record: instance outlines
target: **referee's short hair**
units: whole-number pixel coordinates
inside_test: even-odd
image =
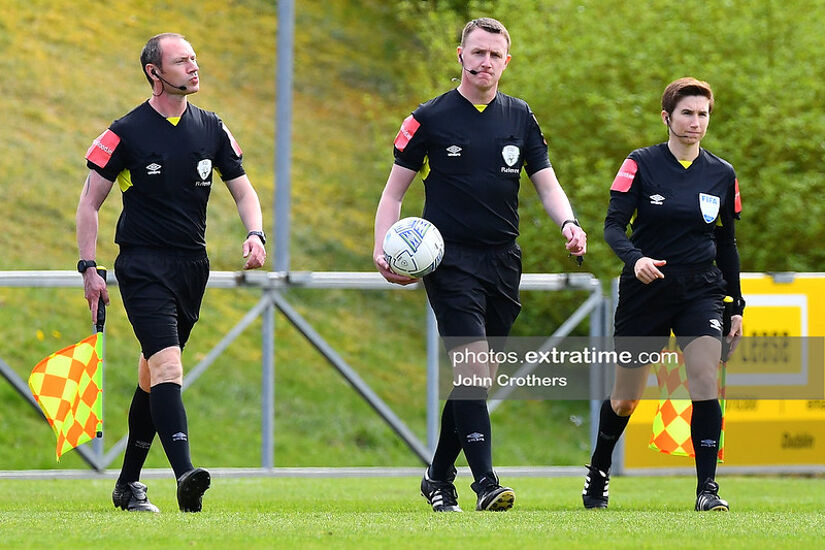
[[[486,17],[474,19],[466,24],[462,32],[460,46],[464,47],[467,36],[475,29],[480,28],[490,33],[503,35],[507,42],[507,47],[508,53],[510,46],[510,36],[507,30],[502,23],[495,19]]]
[[[713,93],[711,87],[707,82],[691,77],[684,77],[671,82],[666,88],[662,97],[662,109],[671,115],[680,100],[684,97],[689,96],[703,96],[709,99],[709,112],[712,112],[714,101]]]
[[[160,45],[161,40],[165,38],[178,38],[186,41],[185,36],[177,33],[162,33],[156,35],[149,39],[143,48],[140,55],[141,69],[150,84],[153,85],[153,81],[149,76],[145,69],[146,65],[150,63],[162,69],[162,51]]]

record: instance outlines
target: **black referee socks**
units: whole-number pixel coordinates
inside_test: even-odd
[[[722,420],[721,406],[717,399],[699,401],[692,401],[691,438],[695,453],[695,458],[697,477],[697,496],[708,478],[715,479]]]
[[[469,466],[476,481],[488,474],[493,472],[492,459],[491,424],[486,402],[487,398],[487,389],[482,387],[461,387],[462,395],[466,397],[474,397],[474,399],[457,399],[452,402],[457,434]]]
[[[448,397],[443,410],[441,420],[441,427],[439,437],[430,468],[430,473],[431,479],[439,481],[446,481],[451,477],[453,468],[456,460],[461,450],[461,444],[456,431],[456,427],[454,417],[453,401]]]
[[[181,396],[181,388],[179,384],[167,382],[156,385],[151,388],[150,398],[152,418],[170,464],[177,478],[194,468],[191,462],[188,435],[187,419]]]
[[[144,391],[138,386],[135,391],[128,414],[128,439],[121,472],[117,483],[127,483],[139,480],[140,473],[148,453],[156,432],[150,409],[150,394]]]
[[[612,454],[617,442],[628,423],[630,416],[619,416],[613,410],[609,398],[603,401],[600,412],[598,435],[595,448],[591,460],[591,465],[596,468],[604,472],[609,472],[612,462]]]

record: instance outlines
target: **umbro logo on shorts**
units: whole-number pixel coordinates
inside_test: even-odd
[[[452,145],[446,148],[449,157],[456,157],[461,156],[462,147],[456,145]]]
[[[147,175],[156,175],[162,173],[160,172],[162,167],[162,166],[156,163],[152,163],[146,166],[147,171]]]
[[[709,322],[710,326],[714,329],[720,332],[722,332],[722,326],[721,322],[717,319],[710,319]]]
[[[664,200],[666,198],[658,194],[654,194],[649,197],[650,199],[650,204],[657,205],[662,205]]]

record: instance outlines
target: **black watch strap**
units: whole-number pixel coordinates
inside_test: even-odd
[[[581,226],[578,220],[574,218],[575,219],[568,219],[563,222],[560,229],[563,231],[566,225],[570,223],[571,223],[579,227],[581,227]]]
[[[254,231],[249,231],[248,235],[247,233],[247,238],[254,235],[254,236],[258,236],[264,245],[266,244],[266,237],[264,232],[262,231],[252,230]]]
[[[734,299],[733,308],[733,315],[743,315],[744,310],[746,305],[744,298],[740,297]]]
[[[93,268],[97,266],[96,262],[93,260],[86,260],[80,259],[77,264],[77,271],[82,274],[89,268]]]

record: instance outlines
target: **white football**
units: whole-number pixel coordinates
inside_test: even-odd
[[[386,260],[392,271],[398,274],[416,278],[422,277],[434,271],[440,263],[443,257],[445,248],[443,239],[437,228],[427,220],[417,217],[409,217],[400,220],[391,226],[384,239],[383,246]]]

